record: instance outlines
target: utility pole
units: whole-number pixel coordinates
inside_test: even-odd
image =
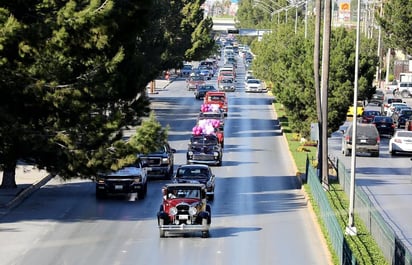
[[[329,178],[328,167],[328,139],[327,134],[328,130],[328,90],[330,55],[330,47],[331,25],[331,0],[325,0],[324,5],[325,10],[324,13],[324,24],[323,39],[322,62],[321,91],[322,117],[322,178],[322,182],[324,189],[329,190]]]
[[[322,167],[322,140],[323,142],[322,133],[322,117],[321,100],[319,71],[320,49],[320,36],[321,14],[321,0],[315,0],[315,25],[314,56],[314,81],[316,100],[316,105],[318,121],[318,135],[319,133],[318,142],[318,149],[317,147],[318,152],[317,157],[318,165],[318,175],[320,181],[322,179],[319,175],[320,170]]]

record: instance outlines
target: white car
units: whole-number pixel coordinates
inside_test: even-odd
[[[266,90],[264,87],[263,82],[259,79],[249,79],[245,81],[245,92],[266,92]]]
[[[394,155],[398,153],[412,153],[412,131],[401,130],[397,130],[392,137],[389,142],[389,154]]]
[[[409,106],[405,103],[394,102],[390,104],[388,110],[387,108],[386,116],[392,116],[392,115],[394,112],[396,107],[407,107]]]

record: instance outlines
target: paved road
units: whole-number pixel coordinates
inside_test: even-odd
[[[150,181],[147,196],[144,200],[136,201],[134,196],[116,197],[105,200],[95,200],[93,182],[75,179],[67,183],[55,178],[8,214],[1,218],[0,230],[2,234],[0,238],[0,264],[163,264],[167,263],[180,264],[270,264],[330,264],[329,256],[324,246],[302,191],[297,187],[293,165],[283,136],[273,129],[274,116],[271,106],[272,99],[267,94],[244,94],[239,81],[239,91],[229,95],[229,114],[225,127],[225,145],[223,167],[212,167],[217,176],[215,200],[212,204],[212,217],[211,238],[203,239],[197,234],[186,234],[160,240],[155,219],[161,200],[161,188],[165,181]],[[195,100],[192,92],[186,91],[183,80],[174,82],[157,94],[151,95],[152,105],[161,123],[170,125],[170,144],[177,149],[176,164],[185,163],[185,154],[191,130],[201,103]]]

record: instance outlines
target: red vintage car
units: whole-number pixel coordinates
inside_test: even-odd
[[[204,238],[209,237],[209,230],[211,222],[211,208],[209,204],[207,204],[207,190],[205,184],[193,183],[174,183],[170,184],[166,184],[162,189],[163,201],[157,214],[160,237],[165,237],[166,233],[183,233],[200,231]]]
[[[208,92],[207,92],[204,98],[204,104],[207,105],[211,105],[216,104],[218,105],[220,110],[224,113],[225,116],[227,116],[228,110],[228,104],[226,94],[225,92],[217,91],[210,91]]]

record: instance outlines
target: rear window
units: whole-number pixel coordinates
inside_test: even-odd
[[[374,125],[366,124],[357,124],[357,136],[362,135],[366,135],[372,137],[378,137],[379,134],[375,126]],[[347,131],[347,133],[351,138],[352,134],[352,125],[350,125]]]

